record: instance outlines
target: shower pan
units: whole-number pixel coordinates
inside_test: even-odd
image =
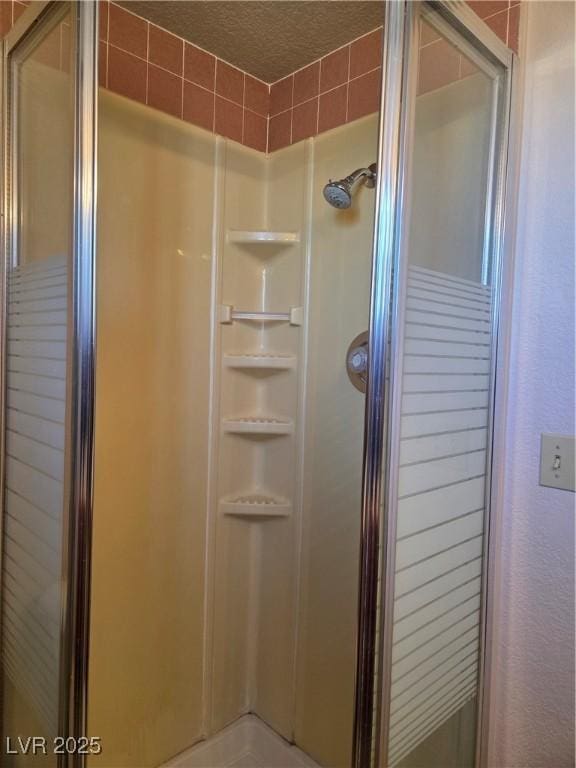
[[[502,332],[508,276],[505,209],[513,54],[463,2],[306,3],[234,3],[235,40],[228,37],[221,3],[34,2],[3,40],[2,324],[0,642],[2,765],[118,767],[345,766],[486,766],[486,714],[489,706],[493,511],[499,503],[497,421],[506,363]]]

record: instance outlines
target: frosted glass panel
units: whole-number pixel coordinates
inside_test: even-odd
[[[3,567],[4,591],[2,609],[3,631],[3,660],[5,671],[15,688],[22,692],[49,734],[56,732],[58,704],[61,532],[63,506],[66,350],[66,295],[67,271],[64,258],[43,261],[39,266],[26,265],[12,270],[9,286],[8,319],[6,465],[4,517],[4,560]]]
[[[64,466],[66,398],[68,294],[71,223],[71,180],[73,137],[73,83],[69,73],[70,17],[59,15],[38,33],[38,44],[26,53],[13,55],[10,74],[15,85],[18,164],[15,170],[19,191],[16,217],[19,222],[13,266],[7,273],[7,315],[5,477],[3,522],[2,597],[3,732],[8,737],[35,735],[52,738],[57,732],[59,703],[62,536],[64,504]],[[30,755],[7,755],[6,765],[29,765]],[[53,764],[54,756],[47,756],[42,763]]]
[[[489,164],[493,82],[429,25],[423,23],[415,123],[413,189],[408,271],[405,302],[400,446],[389,747],[389,765],[463,768],[474,764],[475,709],[480,643],[480,613],[491,358],[492,288],[482,280],[486,272],[484,235]]]

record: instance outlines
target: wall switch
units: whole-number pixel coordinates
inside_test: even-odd
[[[541,434],[541,452],[540,485],[571,491],[576,491],[575,479],[576,471],[575,436],[552,434]]]

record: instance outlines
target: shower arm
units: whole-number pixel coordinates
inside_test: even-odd
[[[375,163],[366,168],[361,168],[356,170],[344,179],[343,178],[342,182],[351,186],[355,185],[360,179],[364,178],[366,186],[371,189],[375,186],[376,176],[376,171],[377,167]]]

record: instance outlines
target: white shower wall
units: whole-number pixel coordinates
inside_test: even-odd
[[[323,764],[344,765],[349,759],[352,729],[363,398],[347,381],[344,365],[347,344],[367,326],[374,193],[362,189],[352,210],[343,216],[326,205],[320,193],[325,181],[375,160],[377,118],[372,116],[267,156],[107,93],[101,94],[96,475],[89,730],[102,736],[106,765],[155,766],[251,711]],[[280,246],[239,242],[238,230],[292,233],[294,241]],[[290,322],[227,321],[229,311],[287,312],[299,307]],[[238,355],[285,355],[285,369],[241,368]],[[256,419],[275,418],[282,435],[263,434]],[[254,495],[275,498],[274,516],[263,515]]]

